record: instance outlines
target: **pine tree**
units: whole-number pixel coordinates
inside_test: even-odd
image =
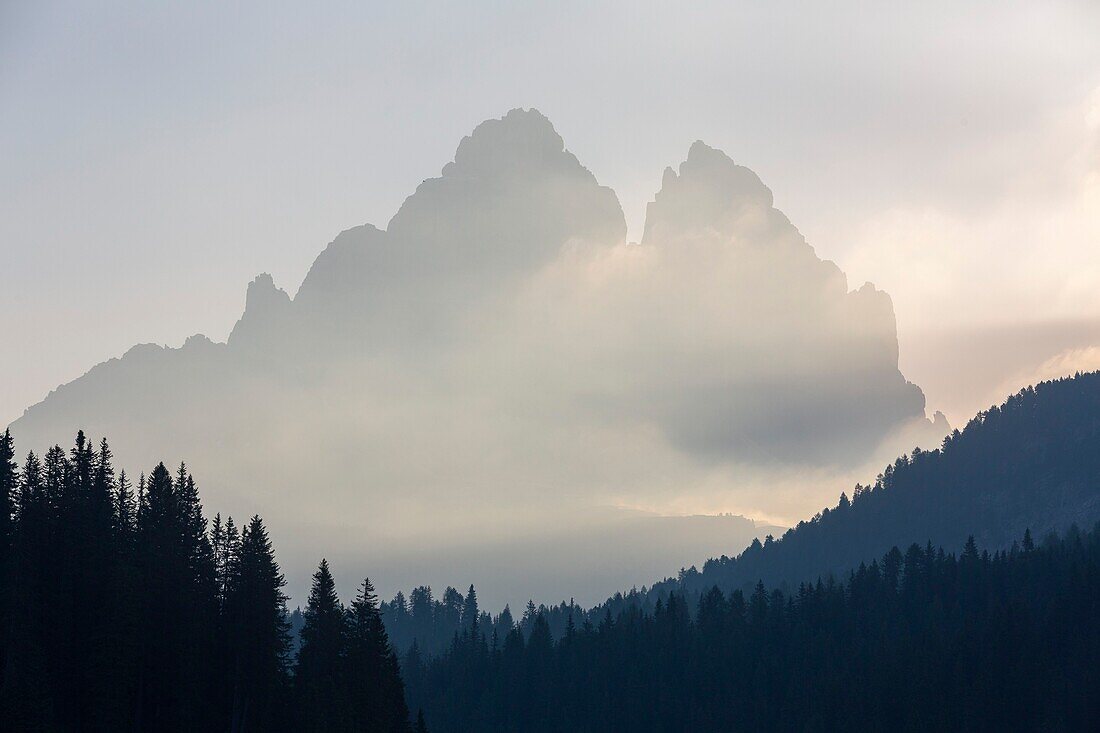
[[[477,596],[474,586],[471,583],[465,598],[462,612],[461,623],[464,628],[464,633],[468,633],[471,644],[476,644],[478,637],[479,612]]]
[[[62,563],[57,605],[62,619],[59,634],[61,656],[56,662],[62,670],[59,713],[64,724],[108,728],[121,722],[124,704],[114,683],[116,642],[112,620],[117,600],[117,548],[115,544],[112,499],[114,476],[110,451],[104,440],[99,453],[81,429],[70,452],[71,470],[67,477],[65,492],[67,499],[60,514],[58,532],[64,539],[65,557]]]
[[[211,524],[210,539],[215,576],[215,588],[219,610],[224,612],[230,588],[229,573],[231,564],[228,551],[226,528],[222,521],[221,514],[217,512]]]
[[[225,527],[225,552],[223,572],[224,593],[228,595],[235,583],[239,568],[242,540],[232,517],[228,517]]]
[[[11,623],[11,599],[9,576],[12,570],[13,540],[13,530],[18,473],[15,458],[14,442],[10,434],[10,430],[6,430],[0,438],[0,630],[8,628]],[[5,667],[5,660],[8,652],[6,641],[9,635],[0,631],[0,675]]]
[[[260,517],[254,515],[242,535],[237,579],[227,600],[230,629],[229,642],[233,651],[232,708],[230,730],[234,733],[249,731],[270,731],[284,718],[277,713],[288,681],[286,675],[289,642],[284,578],[274,557],[271,543]]]
[[[344,610],[337,596],[334,581],[326,559],[322,559],[318,569],[315,573],[305,612],[294,683],[299,720],[299,730],[317,733],[348,730],[347,700],[343,683],[344,661],[347,646]]]
[[[93,514],[97,532],[102,531],[109,533],[111,529],[106,529],[111,525],[115,512],[115,493],[117,489],[112,461],[113,456],[106,438],[102,438],[100,444],[100,448],[96,455],[96,461],[91,484],[91,494],[89,498],[90,509]]]
[[[137,511],[137,506],[130,482],[125,471],[121,470],[119,474],[114,504],[114,513],[118,534],[124,548],[128,549],[132,541],[133,536],[136,531]]]
[[[17,488],[18,472],[15,460],[15,453],[14,442],[8,429],[0,438],[0,573],[6,572],[11,549],[13,518],[15,513],[15,497]]]
[[[146,494],[146,478],[143,471],[139,476],[137,499],[137,515],[140,522],[146,508],[146,503],[147,499]]]
[[[27,457],[20,476],[11,544],[9,575],[8,613],[1,631],[5,653],[0,674],[0,717],[13,730],[48,730],[56,724],[49,712],[53,706],[48,674],[54,617],[46,600],[53,596],[53,585],[50,581],[51,516],[46,500],[42,464],[32,451]]]
[[[212,556],[193,481],[182,466],[175,482],[161,462],[147,478],[145,501],[139,526],[140,588],[144,592],[141,635],[140,711],[137,722],[140,727],[162,730],[195,730],[212,727],[217,713],[216,706],[204,705],[200,701],[216,699],[216,676],[211,673],[211,661],[214,655],[216,616]]]
[[[967,561],[977,561],[979,556],[976,544],[972,534],[968,538],[964,547],[963,556]]]
[[[349,705],[354,729],[385,731],[387,733],[402,733],[408,729],[408,712],[404,697],[404,687],[399,673],[396,655],[391,647],[377,604],[377,599],[369,579],[365,579],[348,612],[347,680]]]

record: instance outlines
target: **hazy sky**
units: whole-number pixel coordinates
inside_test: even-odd
[[[293,295],[313,259],[339,231],[368,221],[384,226],[405,196],[453,155],[455,143],[481,120],[532,105],[547,114],[581,162],[618,193],[634,240],[664,167],[681,161],[691,141],[702,138],[760,174],[781,208],[823,256],[838,261],[853,287],[868,279],[892,294],[898,316],[903,369],[956,424],[996,391],[1031,374],[1100,363],[1100,215],[1100,7],[1093,3],[638,3],[414,3],[276,7],[270,3],[96,3],[6,2],[0,5],[0,307],[2,314],[0,424],[55,387],[138,342],[178,344],[195,331],[223,340],[241,312],[247,281],[264,270]],[[1006,344],[1021,346],[995,368],[975,363]],[[967,351],[990,339],[976,357]]]

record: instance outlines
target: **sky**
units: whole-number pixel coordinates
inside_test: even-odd
[[[1090,329],[1100,316],[1097,136],[1100,129],[1100,9],[1093,3],[693,3],[688,7],[643,3],[332,3],[321,9],[292,4],[5,2],[0,7],[0,246],[4,265],[0,307],[6,315],[0,421],[9,422],[53,388],[140,341],[177,345],[193,332],[224,340],[242,309],[245,283],[262,271],[293,294],[319,250],[341,230],[367,221],[383,226],[418,181],[433,176],[474,124],[517,106],[535,106],[548,115],[581,161],[620,196],[632,239],[640,238],[644,212],[665,166],[677,163],[693,140],[701,138],[757,172],[821,256],[837,261],[854,287],[868,279],[893,295],[900,329],[903,371],[925,388],[930,404],[958,422],[973,412],[976,384],[1017,380],[1052,358],[1070,358],[1065,338],[1002,373],[975,373],[972,385],[952,389],[947,376],[959,370],[938,352],[974,342],[974,330],[1077,321]],[[1093,343],[1071,343],[1087,362]]]

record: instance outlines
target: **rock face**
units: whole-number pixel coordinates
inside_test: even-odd
[[[255,278],[248,286],[244,313],[230,334],[228,344],[235,349],[256,349],[265,347],[277,339],[281,328],[287,323],[291,308],[291,299],[285,291],[276,287],[270,274],[264,273]]]
[[[703,143],[695,143],[676,173],[670,168],[648,211],[642,244],[628,244],[619,200],[570,154],[548,120],[535,110],[515,110],[478,126],[458,147],[454,160],[409,196],[384,231],[368,224],[344,231],[320,253],[293,299],[262,274],[248,288],[245,311],[225,345],[197,337],[177,350],[145,345],[98,366],[29,409],[11,428],[24,450],[66,441],[78,427],[111,439],[121,463],[135,472],[157,460],[186,458],[206,484],[208,504],[240,514],[260,511],[312,552],[332,541],[329,528],[359,522],[353,544],[372,533],[460,536],[507,513],[512,530],[532,531],[552,515],[572,522],[577,509],[601,502],[657,506],[720,485],[746,509],[768,506],[767,491],[740,496],[742,472],[787,467],[840,470],[941,437],[946,428],[925,419],[923,394],[898,372],[894,315],[889,297],[869,284],[853,291],[836,265],[820,259],[773,202],[772,194],[756,175]]]
[[[740,228],[740,220],[750,211],[766,212],[759,224],[790,225],[782,214],[772,208],[774,195],[749,168],[737,165],[724,154],[697,140],[690,148],[687,159],[680,165],[679,174],[670,167],[665,169],[661,189],[648,207],[643,243],[662,242],[685,235],[708,231],[724,236],[733,236]]]
[[[484,122],[460,143],[453,162],[446,164],[440,177],[426,180],[407,198],[384,232],[368,225],[345,231],[318,257],[296,297],[310,323],[327,320],[343,325],[345,337],[402,341],[411,337],[438,338],[452,327],[457,314],[555,258],[568,241],[615,242],[625,239],[626,225],[619,202],[611,189],[599,185],[594,176],[569,153],[548,119],[535,110],[516,110],[501,119]]]

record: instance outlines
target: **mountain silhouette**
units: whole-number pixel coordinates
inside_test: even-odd
[[[50,393],[11,426],[21,445],[38,450],[68,441],[74,425],[124,446],[119,462],[130,466],[183,456],[207,482],[205,493],[230,511],[262,509],[274,529],[292,528],[299,546],[284,542],[293,578],[295,551],[314,548],[337,528],[351,528],[356,548],[379,532],[437,545],[500,529],[503,516],[512,538],[576,522],[577,510],[599,504],[654,506],[722,481],[741,486],[748,474],[765,493],[775,467],[843,472],[921,444],[935,445],[948,429],[942,417],[926,418],[923,393],[901,375],[891,298],[869,284],[851,290],[838,266],[821,258],[773,203],[772,194],[754,173],[698,141],[676,172],[669,168],[648,211],[642,243],[629,243],[619,199],[570,153],[548,119],[532,108],[484,122],[460,142],[453,160],[406,199],[384,230],[366,223],[344,231],[319,254],[293,298],[264,273],[248,286],[244,312],[224,344],[197,335],[178,348],[142,344]]]
[[[952,548],[964,546],[969,536],[990,552],[1008,548],[1028,531],[1038,542],[1050,532],[1061,533],[1073,526],[1091,529],[1100,519],[1100,371],[1030,386],[972,419],[962,431],[954,430],[940,449],[914,452],[888,465],[872,486],[857,486],[852,499],[844,494],[838,504],[791,528],[778,540],[755,541],[741,555],[708,560],[701,572],[693,571],[654,587],[656,593],[685,586],[698,593],[716,585],[725,588],[749,588],[761,580],[769,587],[796,588],[798,583],[832,575],[841,580],[861,563],[881,556],[892,547],[916,544]]]

